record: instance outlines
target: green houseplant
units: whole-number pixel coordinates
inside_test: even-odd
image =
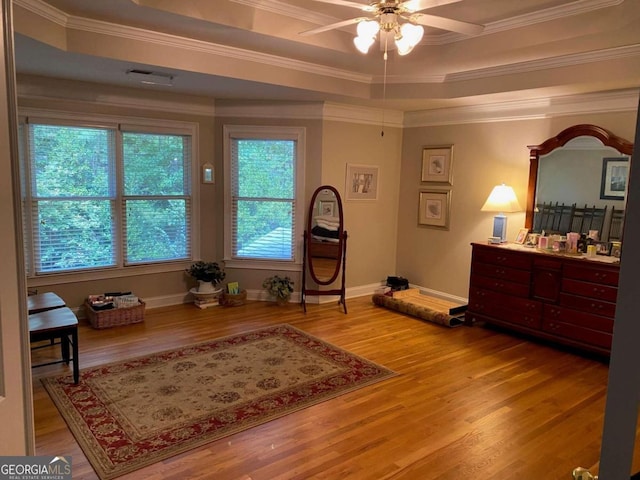
[[[198,280],[198,291],[200,292],[215,291],[218,284],[224,279],[226,275],[224,271],[217,262],[211,262],[197,261],[185,270],[188,275]]]
[[[265,279],[262,285],[271,296],[275,297],[277,303],[287,303],[289,300],[293,291],[294,282],[287,276],[282,277],[278,275],[274,275]]]

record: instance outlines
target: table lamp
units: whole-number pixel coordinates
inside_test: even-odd
[[[502,243],[506,242],[507,218],[503,213],[522,211],[513,188],[504,184],[501,184],[494,187],[480,211],[499,212],[494,218],[493,233],[493,237],[498,237]]]

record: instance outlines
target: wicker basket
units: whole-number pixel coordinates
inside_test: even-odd
[[[247,297],[247,290],[242,290],[237,294],[232,294],[225,292],[223,292],[221,300],[222,305],[227,306],[239,306],[244,305]]]
[[[140,299],[137,306],[116,308],[105,310],[94,310],[86,300],[85,305],[86,314],[93,328],[100,329],[143,322],[144,318],[145,303]]]

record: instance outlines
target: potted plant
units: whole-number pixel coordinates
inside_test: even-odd
[[[275,297],[276,302],[280,304],[288,303],[293,291],[293,285],[294,283],[288,276],[282,277],[278,275],[274,275],[265,279],[262,285],[271,296]]]
[[[188,275],[198,280],[198,292],[207,293],[217,291],[216,286],[225,278],[226,274],[217,262],[211,262],[197,261],[185,270]]]

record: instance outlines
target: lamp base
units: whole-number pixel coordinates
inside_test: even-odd
[[[494,217],[493,232],[493,237],[498,237],[501,239],[501,243],[505,243],[506,241],[507,221],[507,217],[503,214],[499,214]]]

